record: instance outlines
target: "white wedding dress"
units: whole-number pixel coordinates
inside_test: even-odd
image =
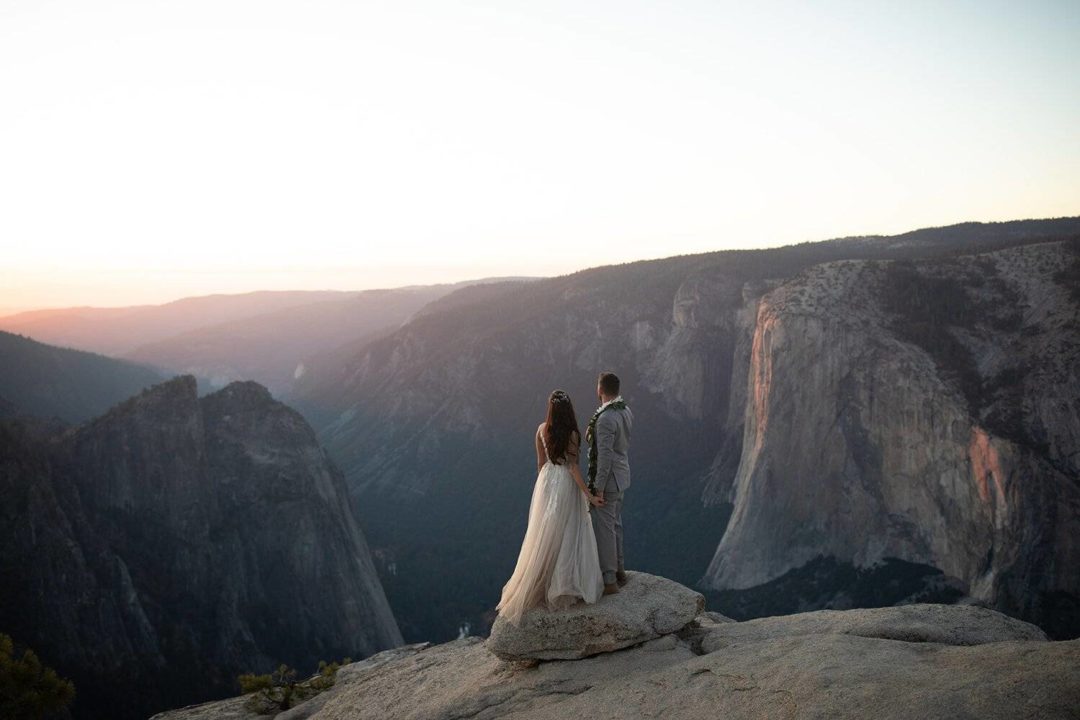
[[[541,605],[551,609],[561,609],[580,602],[593,603],[601,596],[604,585],[598,558],[597,546],[589,512],[589,502],[574,480],[567,463],[577,461],[569,458],[561,464],[551,463],[550,456],[539,471],[533,490],[526,531],[514,571],[502,590],[501,600],[495,609],[506,619],[517,625],[527,609]]]

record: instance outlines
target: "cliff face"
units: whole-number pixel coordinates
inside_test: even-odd
[[[531,441],[548,393],[557,386],[569,391],[583,425],[595,406],[595,377],[603,368],[618,371],[636,418],[631,451],[635,482],[624,506],[627,558],[632,567],[722,592],[743,592],[784,578],[792,602],[743,609],[742,616],[836,605],[898,603],[932,585],[950,597],[970,593],[1028,619],[1080,618],[1069,581],[1059,582],[1060,563],[1077,555],[1068,531],[1078,514],[1068,487],[1075,486],[1075,325],[1075,253],[1064,240],[1080,231],[1080,222],[1071,220],[943,227],[890,238],[857,238],[758,251],[729,252],[628,264],[522,285],[488,286],[448,296],[394,333],[340,357],[336,374],[311,373],[293,401],[315,420],[321,438],[338,463],[384,566],[383,578],[408,639],[452,639],[464,621],[481,630],[516,557],[535,474]],[[802,598],[790,582],[796,569],[808,576],[815,592]],[[461,590],[436,609],[425,601],[450,584]],[[1080,633],[1064,628],[1051,628],[1057,636]]]
[[[79,713],[94,714],[109,706],[111,716],[143,717],[155,708],[230,694],[239,671],[267,671],[281,662],[305,668],[325,659],[365,655],[401,644],[402,639],[375,572],[363,534],[346,504],[343,478],[324,453],[304,419],[254,382],[237,382],[199,400],[193,376],[177,376],[119,404],[102,416],[50,439],[34,438],[6,426],[3,474],[5,497],[15,499],[6,509],[3,557],[7,568],[0,623],[77,682]],[[124,711],[114,707],[124,697]]]
[[[766,583],[823,555],[862,567],[892,557],[929,565],[963,581],[970,595],[1050,626],[1076,610],[1080,582],[1080,314],[1065,270],[1080,261],[1075,243],[1052,242],[945,260],[885,263],[846,261],[815,266],[747,305],[754,317],[747,353],[742,449],[734,475],[716,474],[708,495],[734,503],[731,520],[703,581],[714,588],[747,588]]]
[[[432,309],[389,337],[373,342],[350,359],[340,381],[311,387],[308,395],[293,400],[310,418],[324,417],[319,437],[345,473],[354,502],[380,559],[385,557],[382,578],[406,638],[441,640],[457,636],[463,624],[481,632],[501,586],[510,574],[527,518],[528,499],[535,480],[535,453],[531,439],[551,391],[559,386],[570,393],[582,428],[596,404],[595,385],[599,369],[614,365],[626,384],[637,421],[635,441],[635,497],[626,514],[637,522],[629,538],[638,568],[662,568],[683,581],[699,576],[719,539],[726,510],[700,504],[699,468],[711,458],[708,439],[715,430],[717,406],[705,393],[726,388],[723,365],[700,353],[720,331],[707,322],[699,328],[689,316],[678,334],[671,326],[672,298],[693,271],[691,259],[659,274],[647,264],[546,281],[472,290],[476,302]],[[684,553],[672,554],[671,535],[687,528],[706,529]],[[695,386],[680,381],[680,367],[695,372]],[[675,560],[665,566],[651,561],[665,557]]]

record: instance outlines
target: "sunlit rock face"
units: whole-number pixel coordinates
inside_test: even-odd
[[[1080,595],[1080,325],[1074,289],[1061,272],[1077,260],[1076,248],[1058,241],[945,260],[886,263],[847,261],[817,265],[753,302],[755,319],[748,348],[743,440],[737,470],[729,486],[711,489],[735,503],[730,522],[704,580],[715,588],[747,588],[772,580],[823,555],[863,566],[891,557],[928,564],[966,582],[972,596],[1047,622],[1055,597]]]

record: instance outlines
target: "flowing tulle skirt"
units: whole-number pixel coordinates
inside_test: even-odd
[[[603,578],[599,564],[597,547],[589,513],[589,503],[574,481],[568,467],[547,462],[539,471],[530,504],[528,524],[515,569],[504,587],[496,610],[506,619],[517,624],[524,612],[533,607],[543,605],[550,609],[559,609],[581,602],[594,603],[603,593]]]

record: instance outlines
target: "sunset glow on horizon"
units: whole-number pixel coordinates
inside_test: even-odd
[[[0,315],[31,308],[159,303],[193,295],[291,289],[356,290],[503,276],[549,276],[612,263],[731,248],[766,247],[852,235],[889,234],[950,223],[1080,215],[1080,2],[827,3],[627,2],[340,2],[0,0]]]

